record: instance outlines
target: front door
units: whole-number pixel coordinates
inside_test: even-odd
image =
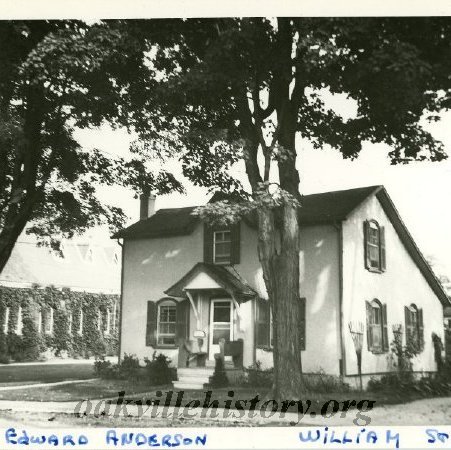
[[[214,355],[219,352],[219,339],[223,338],[229,343],[233,338],[233,305],[231,300],[227,299],[215,299],[211,301],[210,316],[209,345],[209,359],[214,361]]]

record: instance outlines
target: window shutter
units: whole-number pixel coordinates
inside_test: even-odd
[[[406,338],[406,343],[409,343],[411,340],[411,318],[410,311],[409,307],[405,306],[404,308],[405,314],[405,318]]]
[[[382,350],[385,352],[389,351],[388,331],[387,322],[387,306],[386,304],[382,304]]]
[[[189,300],[185,300],[177,303],[176,317],[177,323],[176,334],[177,332],[176,338],[176,342],[180,340],[184,340],[188,338],[189,332],[189,310],[190,304]]]
[[[231,227],[231,264],[239,264],[240,262],[240,222],[239,222]]]
[[[366,303],[366,312],[367,332],[367,342],[368,350],[371,351],[373,347],[372,331],[371,322],[371,315],[372,309],[371,305],[367,300]]]
[[[380,226],[379,230],[380,240],[380,260],[381,268],[380,266],[381,271],[385,271],[386,269],[386,259],[385,238],[385,227],[381,226]]]
[[[369,247],[368,249],[369,243],[369,227],[370,229],[369,221],[365,220],[367,221],[364,221],[364,254],[365,268],[370,270],[369,253]]]
[[[420,308],[418,310],[418,331],[419,337],[418,335],[420,350],[422,351],[424,347],[424,334],[423,315],[423,310],[424,309]]]
[[[157,322],[157,311],[158,311],[156,303],[151,301],[147,301],[147,313],[146,336],[146,346],[156,347]]]
[[[257,299],[256,304],[256,348],[269,347],[270,345],[270,312],[269,301],[265,300]]]
[[[306,348],[306,298],[302,297],[299,300],[299,309],[300,331],[300,346],[301,350],[305,350]]]
[[[211,227],[206,224],[204,224],[204,262],[207,263],[213,263],[213,231],[212,227]]]

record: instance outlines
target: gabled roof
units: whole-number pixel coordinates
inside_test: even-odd
[[[187,273],[178,281],[164,292],[169,296],[174,297],[185,297],[186,295],[184,289],[197,275],[203,272],[209,276],[227,292],[232,292],[237,299],[244,300],[255,297],[257,293],[240,277],[238,273],[234,274],[229,271],[226,267],[207,263],[199,262]]]
[[[300,223],[307,225],[325,223],[332,223],[341,221],[367,197],[378,190],[381,186],[366,187],[308,195],[302,196],[300,212]],[[186,207],[188,208],[161,209],[148,219],[142,220],[115,234],[112,238],[122,238],[133,239],[175,236],[190,234],[200,219],[193,215],[194,207]],[[250,216],[247,221],[252,224],[255,220]]]
[[[129,238],[133,239],[163,237],[183,235],[191,234],[199,220],[196,216],[192,215],[195,207],[186,207],[184,208],[160,209],[155,214],[148,218],[137,222],[113,235],[113,238]]]
[[[384,211],[390,220],[394,228],[407,251],[425,278],[431,288],[445,307],[451,305],[451,302],[441,283],[436,276],[429,264],[424,257],[419,249],[410,233],[401,218],[397,210],[387,192],[382,185],[376,192],[376,196],[381,204]]]

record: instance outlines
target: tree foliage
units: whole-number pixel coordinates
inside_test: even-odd
[[[304,393],[299,342],[299,312],[296,304],[299,294],[299,216],[302,212],[302,197],[299,191],[299,181],[303,169],[296,165],[297,137],[307,139],[318,149],[328,146],[338,150],[346,158],[357,158],[364,142],[389,144],[391,150],[389,155],[393,164],[419,160],[440,161],[446,157],[443,145],[422,127],[422,119],[438,120],[440,111],[450,105],[450,21],[446,18],[276,18],[222,18],[215,19],[164,20],[153,23],[167,38],[166,42],[154,42],[150,61],[160,76],[152,80],[151,94],[144,104],[145,111],[135,125],[140,137],[134,148],[140,154],[164,152],[169,148],[178,155],[185,176],[198,185],[239,195],[245,199],[237,205],[223,200],[202,210],[202,217],[223,223],[238,220],[239,216],[254,210],[258,218],[258,251],[273,316],[274,337],[275,395],[283,398]],[[358,106],[354,117],[345,118],[328,106],[327,97],[336,94],[345,95]],[[244,183],[235,177],[230,169],[236,163],[245,168],[247,177]]]
[[[132,187],[138,190],[146,186],[160,193],[182,188],[171,174],[164,171],[154,173],[138,155],[131,159],[114,158],[97,150],[82,149],[74,137],[74,129],[96,127],[108,122],[113,127],[128,126],[133,115],[141,110],[145,81],[154,74],[146,64],[145,44],[133,24],[119,21],[95,23],[89,26],[79,21],[16,21],[0,23],[0,272],[6,263],[16,240],[27,224],[33,224],[27,229],[57,249],[61,235],[68,237],[105,221],[116,229],[123,222],[124,214],[118,207],[101,203],[96,195],[96,187],[101,184]]]

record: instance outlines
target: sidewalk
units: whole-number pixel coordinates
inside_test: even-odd
[[[92,365],[95,361],[94,357],[87,359],[59,358],[49,359],[45,361],[21,362],[14,362],[7,364],[0,364],[0,374],[2,368],[20,366],[25,366],[48,365],[57,365],[80,364],[88,364]],[[113,363],[118,363],[118,357],[109,356],[104,359]]]
[[[3,412],[16,413],[32,412],[34,414],[52,414],[52,421],[55,414],[66,414],[84,413],[88,416],[101,417],[112,420],[126,418],[130,419],[130,426],[134,426],[132,420],[136,417],[136,425],[144,426],[148,423],[142,421],[147,418],[149,426],[153,419],[164,420],[169,424],[175,420],[183,420],[184,425],[189,425],[192,420],[197,426],[203,422],[229,422],[231,426],[238,425],[279,425],[288,426],[294,424],[301,426],[365,426],[364,421],[371,420],[365,424],[374,426],[395,425],[423,425],[427,424],[444,425],[451,423],[451,398],[435,398],[416,401],[412,403],[377,407],[371,411],[359,413],[355,410],[351,410],[342,418],[339,413],[329,418],[325,418],[319,415],[312,416],[308,414],[301,418],[295,413],[290,413],[282,417],[277,413],[269,417],[263,417],[257,409],[254,417],[250,417],[249,411],[236,411],[219,408],[215,410],[217,417],[212,417],[212,409],[204,410],[200,408],[187,410],[188,414],[183,414],[183,408],[168,407],[149,405],[106,405],[104,400],[90,400],[91,404],[90,411],[87,411],[87,401],[79,402],[48,402],[0,401],[0,419]],[[359,423],[355,423],[356,417],[360,418]]]

